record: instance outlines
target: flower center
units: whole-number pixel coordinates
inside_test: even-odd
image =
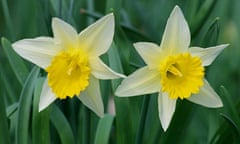
[[[167,57],[167,58],[160,63],[160,69],[161,80],[160,82],[162,86],[162,90],[163,92],[167,92],[169,94],[170,98],[181,98],[181,99],[190,97],[192,93],[193,94],[194,94],[198,93],[200,88],[203,84],[204,71],[204,67],[202,66],[202,62],[200,58],[198,57],[191,56],[191,54],[189,53],[184,53],[176,55],[175,55]]]
[[[58,98],[63,99],[67,97],[68,96],[72,98],[75,95],[79,95],[81,91],[85,90],[89,83],[88,81],[89,79],[90,69],[88,61],[88,57],[86,53],[80,49],[69,49],[69,50],[61,52],[54,57],[50,65],[45,69],[48,73],[48,83],[54,93],[55,93]]]

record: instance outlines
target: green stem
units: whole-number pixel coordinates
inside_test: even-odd
[[[142,106],[140,121],[136,137],[136,144],[141,144],[142,142],[142,141],[144,130],[145,123],[147,114],[148,108],[150,97],[150,95],[146,95],[145,97],[144,95],[144,98]]]
[[[90,136],[90,110],[85,106],[83,106],[84,110],[83,125],[83,137],[82,141],[83,139],[83,144],[89,144],[90,140],[89,142]]]

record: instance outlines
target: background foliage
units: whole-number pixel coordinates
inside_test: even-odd
[[[239,15],[240,1],[235,0],[114,0],[0,0],[0,34],[1,38],[0,57],[0,144],[7,144],[11,143],[24,144],[30,143],[37,144],[76,144],[103,144],[107,143],[116,144],[124,144],[141,143],[145,144],[194,143],[227,144],[234,143],[240,143],[240,100],[239,96],[240,92],[240,44],[239,37],[240,19]],[[210,83],[221,97],[225,107],[218,109],[210,109],[185,101],[178,101],[175,114],[167,132],[163,133],[158,116],[157,107],[157,96],[153,94],[147,104],[143,102],[144,97],[118,98],[113,93],[121,80],[101,81],[102,96],[104,101],[105,113],[109,113],[109,100],[114,100],[116,115],[106,114],[104,118],[100,119],[93,113],[85,107],[76,98],[57,101],[41,113],[38,112],[38,103],[45,72],[22,59],[12,50],[11,45],[16,40],[41,36],[52,36],[51,17],[59,17],[74,26],[78,32],[108,12],[114,12],[116,20],[116,25],[114,41],[107,54],[101,57],[111,68],[128,75],[136,69],[145,65],[132,46],[132,42],[145,41],[159,43],[168,17],[171,11],[176,4],[181,7],[191,30],[192,39],[191,46],[207,47],[228,42],[230,45],[215,61],[211,66],[206,68],[206,76]],[[143,105],[147,107],[146,116],[142,121],[141,114],[141,109]]]

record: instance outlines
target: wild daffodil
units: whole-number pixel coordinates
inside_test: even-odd
[[[176,103],[177,99],[186,99],[190,101],[204,106],[213,108],[222,107],[223,105],[220,98],[212,88],[204,77],[205,72],[203,67],[210,65],[221,51],[229,45],[225,44],[207,48],[193,47],[189,48],[190,42],[190,33],[188,25],[180,8],[176,6],[171,13],[166,25],[160,46],[153,43],[145,42],[139,42],[134,44],[134,46],[147,65],[139,69],[124,79],[116,91],[116,95],[123,97],[130,96],[134,96],[159,92],[158,99],[158,107],[159,117],[164,131],[166,131],[169,125],[175,110]]]
[[[101,117],[103,116],[104,112],[102,99],[100,94],[99,81],[98,79],[115,79],[124,76],[115,72],[102,62],[99,56],[105,53],[110,47],[114,33],[114,18],[113,14],[108,14],[78,34],[72,26],[63,21],[58,18],[53,18],[52,21],[53,38],[49,37],[40,37],[33,39],[25,39],[18,41],[13,44],[14,49],[19,55],[42,68],[47,72],[47,77],[44,83],[40,97],[39,110],[40,112],[57,99],[65,99],[68,97],[73,98],[71,97],[77,96],[82,102],[85,105]]]

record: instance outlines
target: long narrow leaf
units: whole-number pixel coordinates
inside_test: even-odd
[[[35,67],[34,67],[28,77],[24,85],[23,89],[21,93],[19,105],[18,114],[17,126],[16,133],[16,140],[17,144],[27,144],[29,135],[28,136],[29,128],[29,123],[31,108],[33,91],[35,82],[36,82],[38,74],[39,74],[39,68]]]
[[[99,121],[99,122],[96,134],[95,140],[95,144],[108,144],[110,133],[111,135],[111,130],[114,119],[114,116],[107,114]]]
[[[40,98],[41,91],[44,80],[43,78],[39,78],[37,81],[35,88],[33,102],[33,108],[32,125],[32,142],[35,144],[48,144],[50,143],[50,139],[49,122],[49,110],[47,109],[41,112],[38,111],[39,102]]]
[[[11,44],[6,38],[2,38],[1,42],[2,42],[3,49],[8,59],[13,71],[21,85],[23,85],[29,73],[29,72],[25,64],[24,65],[24,61],[16,54],[11,46]]]
[[[50,119],[52,124],[53,124],[57,131],[61,140],[61,143],[64,144],[73,144],[75,143],[74,138],[74,136],[71,128],[69,124],[69,123],[64,115],[57,106],[53,105],[50,113]]]
[[[0,98],[0,143],[3,144],[10,144],[10,140],[9,129],[7,121],[6,110],[4,100],[4,95],[1,95]]]

